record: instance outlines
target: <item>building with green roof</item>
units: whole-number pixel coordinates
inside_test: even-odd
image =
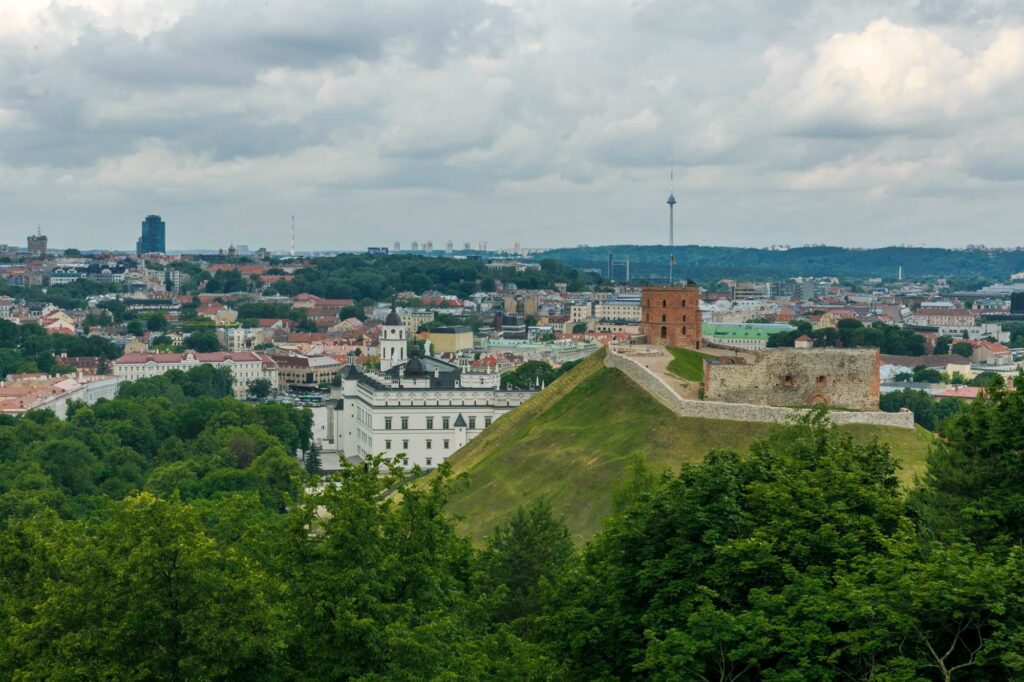
[[[766,348],[768,339],[772,334],[790,331],[794,328],[787,323],[702,323],[702,337],[704,342],[727,347],[754,351]]]

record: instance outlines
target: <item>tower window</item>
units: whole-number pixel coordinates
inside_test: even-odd
[[[666,315],[663,314],[661,317],[661,320],[663,323],[666,322]]]
[[[667,307],[667,300],[663,299],[662,303],[662,307]]]
[[[660,331],[660,335],[662,339],[668,338],[667,337],[667,328],[666,326],[662,326]]]

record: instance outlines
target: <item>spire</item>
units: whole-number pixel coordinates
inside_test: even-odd
[[[674,247],[674,206],[677,202],[674,196],[674,160],[672,160],[670,168],[670,193],[666,202],[669,207],[670,216],[669,225],[669,246]]]

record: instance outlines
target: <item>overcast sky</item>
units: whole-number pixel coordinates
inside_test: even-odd
[[[866,247],[902,243],[954,246],[975,242],[1009,247],[1024,243],[1024,0],[837,2],[697,0],[539,0],[531,2],[464,0],[0,0],[0,242],[20,244],[38,222],[55,246],[133,248],[143,216],[155,212],[166,218],[169,249],[246,245],[285,249],[294,213],[300,250],[353,248],[428,240],[535,246],[666,242],[670,160],[674,158],[677,243],[744,245],[823,243]]]

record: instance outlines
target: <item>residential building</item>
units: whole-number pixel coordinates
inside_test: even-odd
[[[45,374],[25,375],[9,375],[6,380],[0,382],[0,413],[10,415],[20,415],[30,410],[41,409],[49,409],[59,418],[66,419],[68,403],[73,400],[92,405],[102,398],[111,399],[116,397],[118,386],[124,379],[114,376],[86,376],[82,371],[73,375],[51,377]]]
[[[330,383],[336,374],[343,368],[344,364],[335,358],[328,356],[277,355],[272,358],[278,369],[276,385],[283,389],[314,390]]]
[[[471,328],[467,326],[453,326],[435,329],[428,334],[435,353],[456,353],[463,350],[473,349],[473,333]]]

